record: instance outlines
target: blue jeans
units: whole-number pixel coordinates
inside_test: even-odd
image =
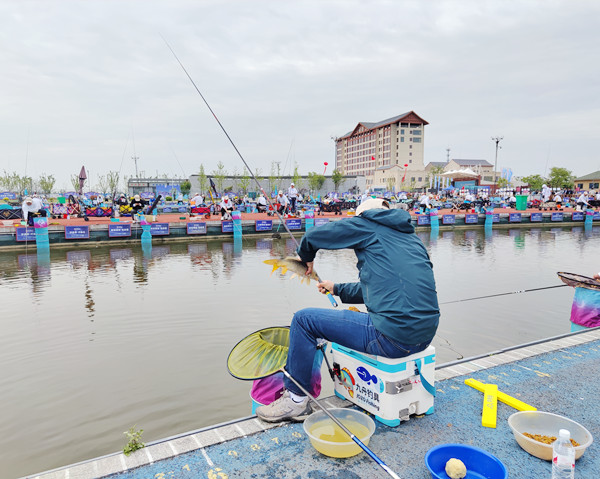
[[[295,313],[290,329],[290,343],[287,359],[286,369],[291,376],[306,389],[310,391],[312,367],[318,339],[321,338],[364,353],[391,358],[399,358],[414,354],[427,348],[430,341],[418,344],[406,344],[400,343],[385,336],[375,328],[368,313],[357,312],[348,310],[336,310],[317,308],[306,308]],[[293,382],[285,377],[285,387],[292,392],[302,396],[306,395]]]

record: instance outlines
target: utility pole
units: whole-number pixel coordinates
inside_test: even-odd
[[[499,136],[495,137],[491,137],[492,141],[494,141],[496,146],[495,153],[494,173],[493,177],[494,187],[496,187],[496,179],[497,172],[496,174],[497,166],[497,161],[498,155],[499,143],[502,139],[503,141],[503,136]]]
[[[138,161],[139,157],[134,154],[135,155],[131,157],[134,161],[135,164],[136,178],[140,177],[138,175],[137,159]]]
[[[452,150],[449,148],[446,149],[447,153],[447,163],[449,163],[450,151]]]

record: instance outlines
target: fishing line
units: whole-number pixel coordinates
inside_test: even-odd
[[[211,113],[243,163],[254,180],[256,184],[265,197],[270,206],[278,217],[281,223],[289,234],[298,249],[300,246],[297,240],[289,228],[284,219],[277,209],[274,206],[269,195],[267,195],[257,178],[226,130],[205,98],[188,72],[172,48],[163,36],[161,34],[161,37],[175,58],[199,95]],[[335,308],[338,305],[330,292],[325,294]],[[318,281],[321,282],[321,279],[317,276]]]
[[[187,176],[177,156],[173,147],[169,143],[169,146],[173,154],[173,155],[182,171],[184,177],[186,177]]]
[[[126,153],[128,145],[130,135],[128,135],[125,147],[123,151],[122,158],[118,174],[119,174],[119,178],[120,176],[124,160],[124,157]]]
[[[509,292],[502,293],[483,296],[458,300],[450,301],[439,303],[439,305],[449,304],[454,303],[463,302],[494,297],[516,294],[524,293],[543,290],[564,287],[568,285],[562,284],[558,285],[546,287],[536,288],[524,290],[520,290]]]

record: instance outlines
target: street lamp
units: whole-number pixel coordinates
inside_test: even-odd
[[[502,136],[499,136],[495,137],[491,137],[492,141],[494,141],[496,146],[495,155],[494,172],[493,179],[494,183],[494,187],[496,187],[496,179],[497,161],[499,145],[499,142],[504,139],[503,138]]]

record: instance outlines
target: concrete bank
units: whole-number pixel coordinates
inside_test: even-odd
[[[92,243],[113,244],[135,244],[140,242],[142,230],[138,223],[132,224],[130,219],[112,223],[109,218],[94,219],[87,222],[80,218],[51,220],[48,229],[49,243],[54,247],[75,247]],[[178,215],[160,215],[152,225],[153,243],[157,244],[166,242],[213,239],[217,240],[234,238],[230,222],[222,222],[218,219],[209,220],[183,218]],[[591,226],[590,222],[585,225],[583,214],[574,212],[549,212],[505,213],[495,213],[493,228],[528,228],[538,226]],[[242,214],[242,237],[269,237],[287,234],[286,230],[277,217],[270,217],[265,214]],[[35,242],[34,229],[17,226],[2,226],[0,230],[0,250],[18,250],[33,246]],[[485,214],[458,214],[439,212],[439,231],[470,228],[485,228]],[[306,230],[305,219],[291,218],[286,220],[287,225],[294,235],[302,235]],[[429,215],[413,215],[412,220],[418,232],[431,230]],[[339,221],[345,217],[328,214],[315,218],[315,225],[330,221]],[[600,224],[600,213],[597,212],[594,221]]]

